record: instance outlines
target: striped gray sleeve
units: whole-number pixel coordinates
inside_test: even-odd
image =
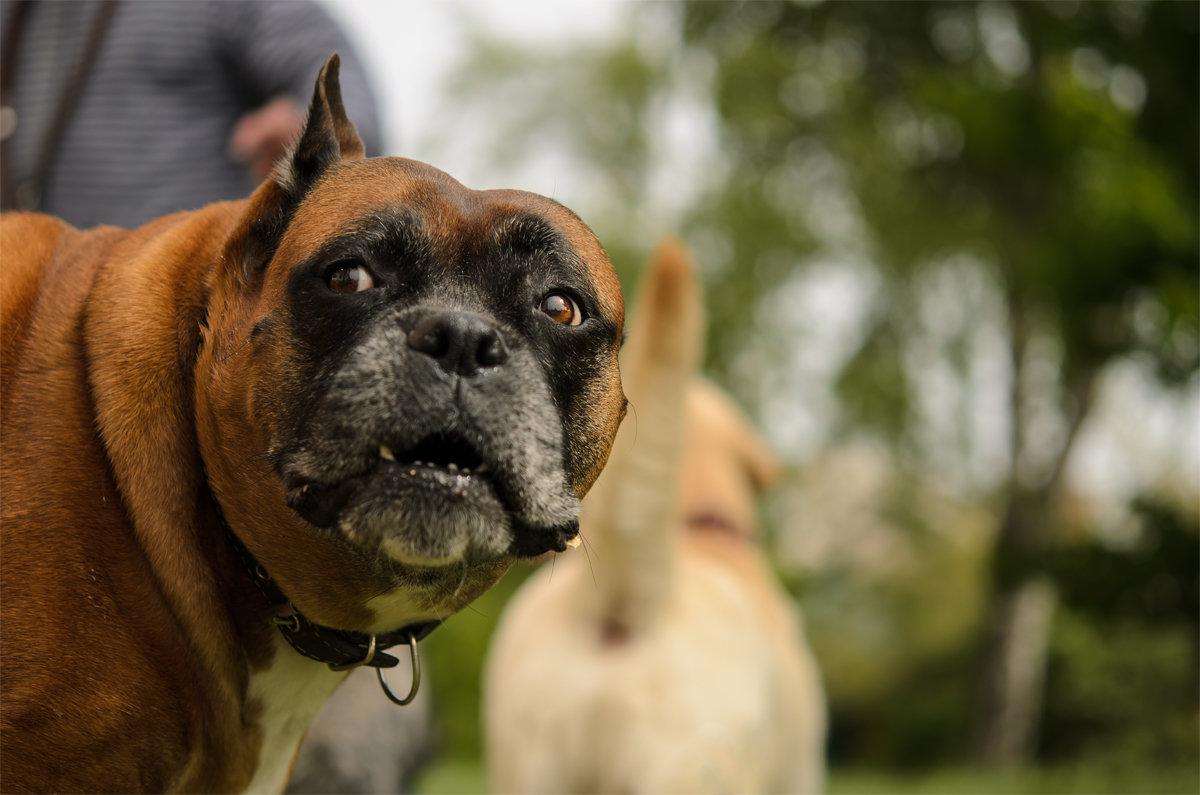
[[[222,27],[223,55],[230,67],[256,92],[258,106],[280,94],[290,94],[307,107],[319,68],[334,51],[340,53],[342,94],[349,116],[359,130],[368,155],[380,155],[381,141],[380,124],[370,82],[359,58],[347,36],[321,5],[311,0],[259,0],[255,2],[233,4],[217,2]]]
[[[131,227],[174,211],[196,208],[213,201],[245,197],[256,187],[243,164],[230,156],[227,143],[240,117],[282,93],[307,106],[319,68],[334,50],[341,54],[343,95],[350,117],[360,131],[368,154],[378,154],[381,146],[379,120],[366,74],[347,37],[321,6],[310,0],[230,2],[223,0],[142,0],[120,3],[58,146],[54,146],[42,187],[42,209],[83,228],[103,222]],[[36,3],[17,48],[14,91],[17,121],[8,162],[21,184],[32,174],[54,113],[100,5],[99,0],[79,0],[69,3]],[[10,4],[0,4],[0,27],[11,21]]]

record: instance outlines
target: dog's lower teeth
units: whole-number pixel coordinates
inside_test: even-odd
[[[392,451],[385,445],[379,445],[379,453],[380,457],[386,460],[394,462],[396,460]]]
[[[408,462],[407,475],[415,478],[421,470],[426,469],[443,472],[453,476],[460,482],[468,482],[473,474],[481,475],[490,468],[485,464],[480,464],[473,469],[456,463],[450,463],[440,464],[432,461],[428,462],[419,460]],[[396,461],[395,457],[391,450],[385,446],[380,445],[380,456],[390,461]]]

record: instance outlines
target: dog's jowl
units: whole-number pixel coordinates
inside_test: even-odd
[[[624,311],[615,273],[599,243],[576,215],[547,198],[516,191],[471,191],[432,166],[397,158],[368,159],[341,103],[335,55],[320,73],[304,132],[292,152],[249,199],[167,217],[136,230],[76,230],[43,215],[8,215],[0,226],[3,257],[0,461],[2,472],[0,779],[6,791],[226,791],[280,789],[304,729],[350,665],[396,666],[386,646],[411,643],[491,586],[515,559],[564,549],[578,533],[579,505],[607,458],[625,403],[616,364]]]

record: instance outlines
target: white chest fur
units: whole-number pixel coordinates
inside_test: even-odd
[[[310,725],[346,674],[331,671],[327,665],[307,659],[294,651],[281,636],[276,636],[276,655],[269,669],[252,674],[249,691],[252,702],[261,706],[259,721],[262,731],[262,742],[258,767],[251,781],[244,791],[248,793],[279,793],[283,791],[296,750]]]

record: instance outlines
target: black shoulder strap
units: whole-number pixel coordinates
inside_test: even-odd
[[[35,0],[19,0],[3,40],[3,53],[0,57],[0,148],[0,209],[34,210],[39,208],[45,178],[70,120],[77,107],[120,0],[105,0],[100,4],[88,33],[80,59],[64,86],[49,127],[39,146],[32,171],[27,179],[17,184],[13,173],[9,141],[17,123],[13,96],[14,76],[21,37],[27,24]]]

